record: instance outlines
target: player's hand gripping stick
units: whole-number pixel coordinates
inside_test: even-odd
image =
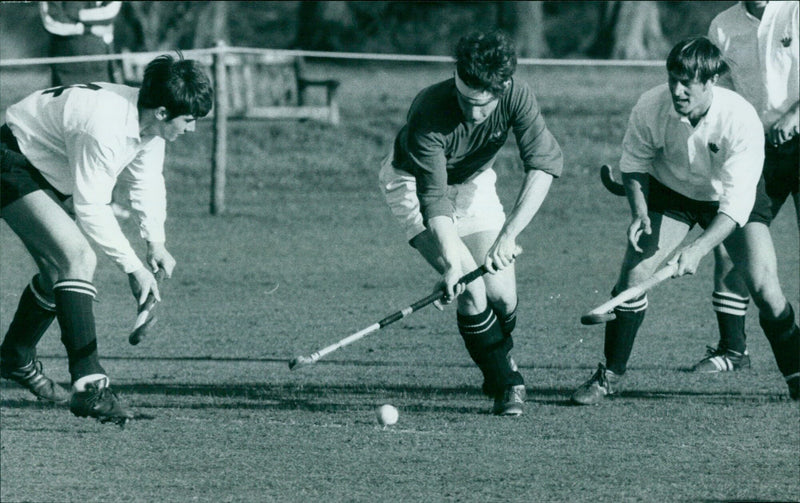
[[[146,337],[150,329],[157,319],[154,313],[154,309],[158,302],[155,298],[152,292],[150,292],[144,304],[139,307],[138,314],[132,330],[128,338],[130,345],[137,345]],[[165,274],[163,269],[159,269],[155,275],[156,281],[161,282]]]
[[[326,355],[352,343],[376,331],[402,319],[426,306],[443,299],[445,295],[445,291],[437,291],[421,299],[402,309],[391,314],[374,324],[367,327],[315,352],[308,356],[298,356],[289,362],[289,368],[292,370],[299,366],[309,365],[314,363]],[[469,273],[461,277],[459,281],[460,284],[468,284],[487,273],[486,265],[482,265]],[[518,256],[522,250],[518,247],[514,257]]]
[[[629,288],[620,293],[608,301],[593,309],[582,316],[580,321],[584,325],[592,325],[604,323],[615,319],[614,309],[624,303],[639,296],[646,291],[672,276],[677,270],[678,266],[677,262],[667,265],[658,271],[652,276],[639,284]]]

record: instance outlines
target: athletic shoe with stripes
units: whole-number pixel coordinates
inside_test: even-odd
[[[749,355],[746,349],[743,354],[729,349],[707,346],[707,350],[706,357],[699,361],[692,369],[694,372],[705,373],[714,373],[740,370],[750,368],[751,364]]]
[[[93,382],[87,383],[84,391],[75,391],[70,401],[70,412],[79,417],[90,417],[95,418],[102,423],[112,422],[122,427],[126,424],[128,420],[133,419],[134,414],[121,404],[117,396],[108,385],[109,381],[107,377],[102,377]]]
[[[8,369],[0,365],[0,376],[6,379],[12,380],[16,382],[27,389],[41,400],[59,404],[66,404],[70,398],[69,392],[43,374],[43,367],[40,361],[36,360],[15,369]]]
[[[598,369],[592,377],[578,388],[573,394],[571,398],[573,403],[581,405],[594,405],[598,404],[608,395],[614,394],[613,384],[616,384],[619,378],[615,373],[609,370],[601,363],[598,363]]]
[[[495,397],[493,409],[493,414],[500,416],[518,416],[522,414],[526,395],[526,390],[524,385],[511,385],[503,392]]]

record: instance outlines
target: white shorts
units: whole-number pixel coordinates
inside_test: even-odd
[[[464,183],[448,186],[447,196],[455,208],[454,220],[459,236],[465,236],[479,232],[492,231],[500,232],[506,217],[495,188],[496,174],[491,166]],[[380,187],[386,201],[393,214],[403,228],[409,241],[425,230],[416,189],[416,179],[411,173],[396,169],[393,165],[394,150],[382,161],[379,176]]]

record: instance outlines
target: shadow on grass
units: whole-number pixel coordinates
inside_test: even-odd
[[[314,412],[329,412],[373,407],[376,402],[391,400],[405,402],[404,409],[420,412],[474,413],[486,409],[489,399],[483,395],[479,387],[469,386],[442,387],[397,385],[385,385],[285,384],[275,385],[260,383],[222,384],[188,384],[137,383],[115,385],[114,390],[124,397],[130,397],[137,407],[189,409],[249,409],[304,410]],[[789,396],[760,393],[712,392],[684,390],[630,390],[621,392],[605,400],[610,404],[633,400],[698,402],[709,404],[790,402]],[[574,389],[561,387],[528,387],[528,403],[540,406],[575,406],[568,400]],[[14,409],[43,408],[43,404],[34,400],[18,399],[5,399],[0,401],[3,408]],[[11,389],[16,385],[3,382],[0,389]],[[467,402],[481,404],[466,406]],[[153,397],[153,401],[142,397]]]
[[[224,357],[207,355],[197,356],[115,356],[101,356],[101,361],[128,361],[133,362],[142,361],[187,362],[233,363],[263,363],[284,365],[288,367],[288,362],[298,355],[284,358],[270,357]],[[475,368],[474,364],[464,360],[458,361],[447,360],[427,361],[375,361],[330,358],[320,360],[308,366],[381,367],[424,367],[447,368]],[[552,364],[524,363],[517,362],[520,369],[525,370],[547,370],[582,371],[586,370],[593,371],[597,369],[597,362],[588,361],[587,363]],[[693,373],[691,367],[685,366],[670,367],[656,364],[639,364],[627,367],[629,371],[662,371],[686,373]],[[38,355],[39,359],[44,361],[48,359],[59,360],[65,360],[64,356],[50,355]],[[300,365],[298,369],[304,368]]]

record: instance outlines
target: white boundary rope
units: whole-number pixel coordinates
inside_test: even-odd
[[[186,57],[193,57],[218,54],[263,54],[281,56],[297,56],[330,59],[412,62],[452,63],[454,58],[447,56],[434,56],[372,53],[356,53],[254,48],[221,46],[207,49],[192,49],[181,51]],[[99,61],[122,60],[132,57],[142,57],[147,56],[154,57],[164,54],[173,54],[174,50],[131,53],[120,53],[105,55],[34,58],[21,58],[0,60],[0,67],[18,67],[67,63]],[[552,59],[518,58],[518,65],[543,66],[595,66],[618,67],[645,67],[664,66],[664,60],[606,60],[584,59]]]

